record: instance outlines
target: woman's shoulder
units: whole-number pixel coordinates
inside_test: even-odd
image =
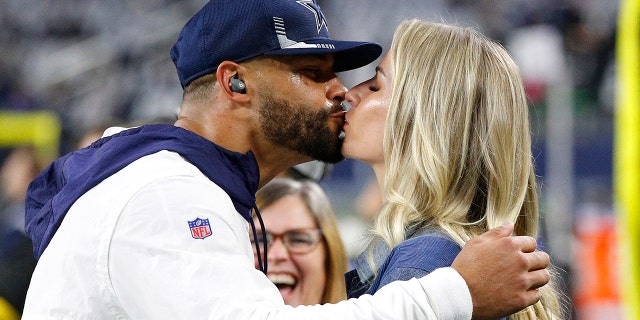
[[[425,264],[430,265],[436,265],[441,267],[450,265],[462,248],[452,239],[444,233],[435,231],[431,232],[418,234],[404,241],[395,247],[391,252],[389,256],[390,260],[395,260],[403,264],[407,263],[417,265]]]
[[[378,275],[367,293],[373,293],[383,286],[391,282],[398,280],[407,280],[424,276],[439,268],[451,266],[455,258],[461,249],[459,245],[444,233],[438,232],[434,233],[428,232],[421,232],[415,234],[392,249],[386,260],[378,271]]]
[[[442,230],[434,227],[426,227],[415,231],[408,232],[406,240],[397,245],[394,249],[398,251],[403,251],[409,249],[413,250],[417,248],[419,250],[440,250],[457,247],[459,250],[460,247],[452,238],[451,236]]]

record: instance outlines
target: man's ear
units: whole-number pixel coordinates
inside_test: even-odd
[[[246,70],[244,67],[234,62],[228,61],[223,61],[218,67],[216,74],[217,81],[220,85],[221,91],[225,95],[231,100],[238,103],[244,103],[249,101],[249,95],[246,94],[247,92],[246,84],[242,76]]]

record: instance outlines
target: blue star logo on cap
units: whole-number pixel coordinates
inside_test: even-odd
[[[317,4],[316,4],[314,0],[298,0],[297,3],[303,6],[314,14],[315,19],[316,23],[317,31],[319,33],[323,26],[327,29],[327,24],[325,19]]]

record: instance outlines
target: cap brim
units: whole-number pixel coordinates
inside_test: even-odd
[[[377,59],[382,54],[382,47],[377,44],[368,42],[340,41],[324,39],[304,41],[307,44],[320,44],[324,47],[303,47],[287,48],[269,51],[264,53],[266,55],[277,55],[281,56],[298,55],[333,54],[334,58],[334,62],[333,71],[338,72],[346,71],[359,68],[369,64]],[[329,48],[327,44],[333,47]]]

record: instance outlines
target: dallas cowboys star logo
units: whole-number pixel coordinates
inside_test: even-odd
[[[317,5],[314,0],[297,0],[296,2],[299,4],[303,6],[314,14],[316,23],[317,31],[319,33],[323,26],[327,28],[326,20],[325,20],[324,16]]]

